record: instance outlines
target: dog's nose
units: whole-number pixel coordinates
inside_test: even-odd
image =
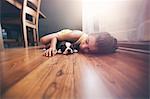
[[[69,49],[66,51],[69,53],[71,53],[71,50]]]

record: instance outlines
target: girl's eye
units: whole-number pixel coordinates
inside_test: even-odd
[[[86,41],[86,44],[90,43],[89,42],[88,38]]]

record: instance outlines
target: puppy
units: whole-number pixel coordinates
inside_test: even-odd
[[[71,43],[72,42],[64,41],[59,43],[58,42],[57,49],[57,53],[62,53],[66,55],[69,54],[77,53],[79,49],[79,46]]]

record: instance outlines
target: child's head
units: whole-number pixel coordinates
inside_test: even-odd
[[[100,33],[96,33],[88,35],[87,39],[85,41],[81,42],[80,46],[80,50],[87,53],[102,53],[100,54],[106,53],[110,53],[114,52],[117,48],[117,40],[108,33],[106,32],[102,32]]]

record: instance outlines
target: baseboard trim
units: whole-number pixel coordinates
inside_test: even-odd
[[[137,41],[139,42],[135,41],[118,41],[118,48],[122,50],[124,50],[138,52],[149,54],[150,54],[150,41]]]
[[[118,49],[123,50],[136,52],[148,54],[150,54],[150,51],[146,50],[137,49],[129,48],[122,47],[118,47]]]

